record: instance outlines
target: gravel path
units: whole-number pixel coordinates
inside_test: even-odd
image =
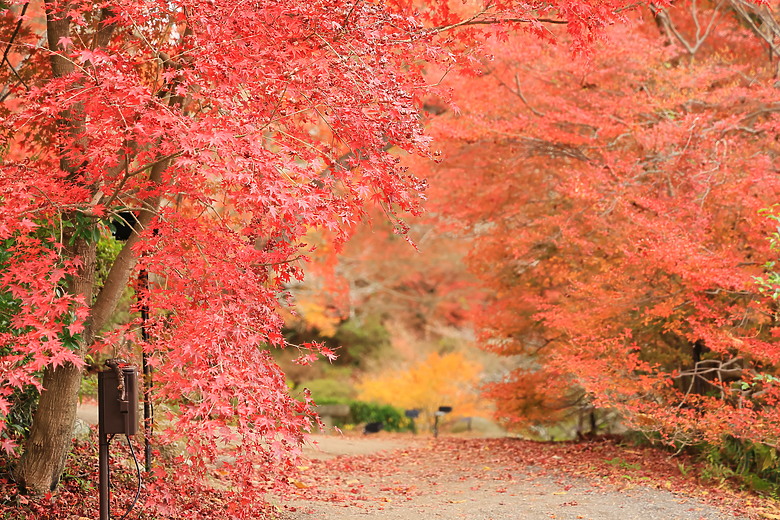
[[[748,516],[738,516],[725,507],[717,508],[698,499],[630,480],[618,484],[575,476],[535,466],[508,465],[498,461],[490,450],[462,457],[424,446],[425,440],[370,439],[329,437],[320,439],[321,450],[307,452],[313,459],[303,469],[300,484],[301,495],[288,502],[284,520],[361,520],[375,518],[386,520],[451,519],[486,520],[635,520],[748,520]]]

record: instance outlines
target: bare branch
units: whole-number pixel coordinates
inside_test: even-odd
[[[748,2],[744,0],[730,0],[730,4],[734,11],[739,17],[741,21],[749,26],[753,33],[764,41],[769,51],[770,60],[780,56],[780,44],[776,43],[780,40],[780,26],[771,9],[765,5],[759,5]],[[760,24],[756,22],[760,19]],[[780,61],[778,64],[780,68]]]
[[[479,25],[492,25],[504,23],[540,23],[562,25],[569,24],[567,20],[544,18],[494,18],[476,19],[486,11],[482,11],[468,19],[446,26],[440,26],[430,29],[430,32],[438,33],[454,29],[459,27]]]
[[[533,114],[543,118],[545,114],[537,110],[529,104],[520,87],[519,75],[516,71],[514,78],[515,87],[513,88],[501,79],[501,77],[497,74],[495,69],[490,68],[486,63],[482,63],[487,67],[487,73],[492,75],[500,85],[505,88],[511,93],[516,96],[531,110]]]
[[[18,79],[20,83],[24,85],[25,89],[29,90],[28,86],[19,74],[17,70],[11,63],[8,57],[9,53],[14,41],[22,26],[25,14],[29,6],[29,1],[23,5],[16,27],[10,37],[3,55],[1,63],[3,62],[7,63],[10,68]]]
[[[654,9],[655,17],[660,21],[663,28],[677,39],[691,56],[695,55],[709,36],[720,14],[720,12],[725,1],[721,0],[715,7],[707,25],[703,31],[700,23],[696,0],[691,3],[690,12],[696,28],[695,43],[689,42],[675,26],[667,9]]]

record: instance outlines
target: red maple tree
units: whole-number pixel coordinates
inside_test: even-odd
[[[459,111],[440,115],[431,123],[433,136],[447,141],[447,160],[433,171],[431,200],[438,201],[435,210],[477,236],[469,264],[495,294],[479,318],[486,348],[501,354],[523,356],[524,364],[488,389],[506,416],[519,421],[561,418],[561,414],[539,413],[539,405],[557,411],[616,408],[637,427],[661,433],[668,442],[719,441],[725,435],[774,444],[780,431],[776,410],[777,384],[776,302],[754,282],[774,255],[767,241],[773,226],[760,212],[777,202],[780,191],[778,180],[777,11],[739,1],[705,4],[677,1],[672,9],[648,8],[607,32],[608,40],[586,56],[572,58],[569,48],[555,48],[523,35],[490,42],[494,59],[482,62],[479,77],[459,78],[452,88]]]

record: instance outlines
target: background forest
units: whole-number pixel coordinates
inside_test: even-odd
[[[161,462],[149,474],[159,480],[147,503],[174,518],[200,493],[225,493],[221,507],[239,519],[265,514],[268,497],[288,486],[302,441],[318,425],[317,405],[351,403],[353,416],[344,427],[382,420],[391,429],[429,429],[440,406],[451,406],[444,429],[482,428],[548,440],[626,431],[676,451],[701,453],[766,490],[779,485],[780,389],[778,329],[780,160],[780,7],[738,0],[635,4],[631,2],[305,2],[239,3],[223,0],[204,8],[197,2],[4,2],[1,31],[3,54],[0,258],[0,434],[8,475],[23,491],[40,495],[56,489],[69,454],[79,396],[93,394],[94,373],[109,356],[148,362],[155,374],[152,394],[161,418],[154,438]],[[218,467],[218,482],[202,477],[205,470]],[[422,413],[414,423],[403,412],[414,408]]]
[[[312,289],[309,327],[336,331],[317,325],[327,307],[334,318],[395,320],[441,354],[452,348],[448,343],[466,323],[475,323],[482,349],[513,358],[509,374],[496,367],[487,388],[501,416],[513,423],[554,422],[581,410],[616,410],[635,427],[657,432],[667,441],[685,444],[727,437],[748,438],[774,430],[776,293],[772,282],[777,185],[777,64],[769,8],[746,12],[745,4],[690,4],[645,13],[606,31],[606,39],[584,55],[526,34],[498,37],[487,42],[488,55],[467,74],[436,70],[453,96],[427,99],[428,128],[446,159],[432,165],[409,157],[410,166],[429,172],[428,215],[413,228],[421,253],[397,251],[402,240],[375,227],[356,234],[335,270],[345,288],[333,301]],[[567,39],[562,29],[544,28],[559,44]],[[723,406],[732,408],[724,423]]]
[[[605,41],[579,54],[561,27],[544,26],[557,45],[528,34],[499,35],[486,42],[486,53],[467,73],[434,67],[426,72],[449,88],[451,96],[425,99],[426,124],[444,159],[436,163],[404,158],[414,171],[424,171],[429,183],[426,218],[414,221],[410,235],[421,251],[404,250],[403,240],[375,225],[359,230],[331,272],[340,278],[341,292],[317,291],[311,283],[301,295],[309,307],[298,326],[336,337],[341,329],[318,324],[328,313],[348,330],[358,321],[391,330],[398,365],[408,367],[406,375],[388,374],[386,357],[356,385],[360,395],[406,408],[458,403],[465,416],[490,412],[488,403],[475,404],[446,385],[481,389],[503,426],[546,438],[632,429],[675,447],[738,445],[764,470],[775,462],[777,431],[777,301],[775,265],[777,229],[778,73],[776,12],[741,2],[691,2],[664,9],[652,6],[604,32]],[[470,351],[470,344],[507,359],[503,362]],[[434,399],[408,400],[426,384]],[[441,358],[452,358],[449,367],[436,365]],[[460,359],[476,371],[463,370]]]

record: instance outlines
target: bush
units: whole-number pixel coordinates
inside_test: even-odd
[[[761,492],[778,492],[780,488],[780,457],[775,447],[743,440],[728,435],[719,446],[711,445],[704,445],[699,448],[700,454],[707,466],[703,473],[703,477],[720,480],[733,479],[738,481],[751,490]]]
[[[301,387],[305,387],[309,389],[314,400],[318,404],[333,404],[348,403],[355,395],[355,391],[353,387],[347,383],[333,379],[326,379],[324,378],[311,380],[301,385]]]
[[[411,420],[405,416],[403,411],[392,406],[358,401],[352,401],[350,405],[351,416],[355,424],[374,422],[379,422],[383,423],[383,428],[387,431],[401,432],[402,431],[413,431],[413,424]]]
[[[32,419],[37,406],[39,396],[39,392],[34,386],[30,385],[22,389],[15,389],[9,398],[11,405],[9,412],[5,417],[6,429],[0,434],[0,438],[9,438],[19,442],[24,440],[27,436],[32,423]]]

